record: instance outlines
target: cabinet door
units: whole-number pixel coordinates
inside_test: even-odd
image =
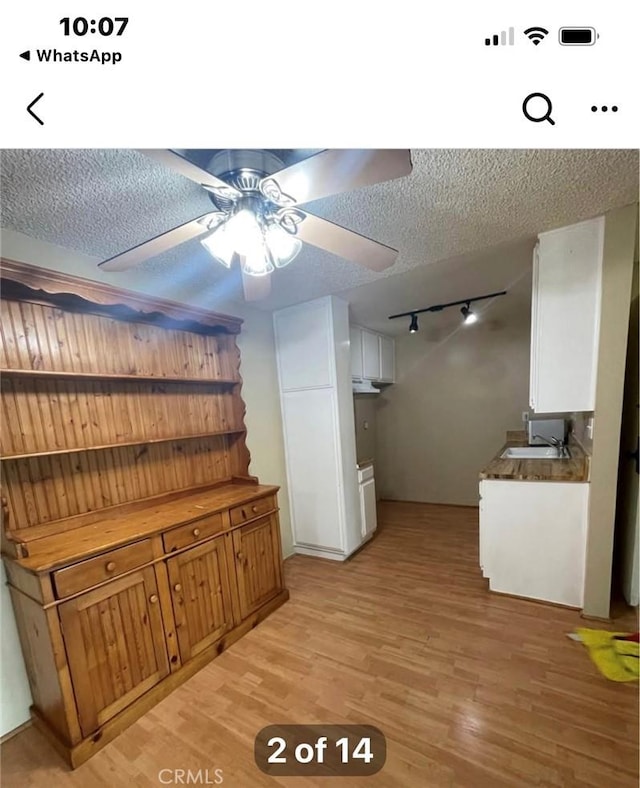
[[[241,615],[243,619],[256,610],[281,590],[282,586],[281,553],[278,520],[276,514],[237,529],[233,535]]]
[[[350,347],[351,369],[352,378],[357,379],[362,379],[363,375],[362,339],[362,330],[358,327],[352,326],[350,329]]]
[[[595,388],[599,332],[602,256],[604,233],[604,217],[548,232],[540,235],[537,259],[534,263],[534,288],[533,309],[531,401],[534,411],[541,413],[591,411],[595,406]]]
[[[82,733],[87,736],[150,689],[169,673],[169,667],[154,569],[148,567],[60,605],[59,612]]]
[[[395,344],[393,339],[383,336],[379,336],[380,370],[380,380],[387,382],[395,382],[395,360],[394,358]]]
[[[362,330],[363,364],[363,376],[365,379],[380,380],[380,352],[378,339],[378,335],[370,331]]]
[[[480,516],[483,574],[488,577],[490,590],[577,607],[582,607],[584,579],[589,484],[570,482],[523,482],[507,480],[483,480]]]
[[[233,618],[230,587],[224,547],[224,538],[217,538],[212,541],[188,550],[181,554],[169,559],[167,563],[180,655],[183,663],[223,636],[233,625]]]
[[[375,484],[374,477],[365,481],[360,484],[360,495],[362,526],[362,537],[368,537],[377,529],[377,514]]]

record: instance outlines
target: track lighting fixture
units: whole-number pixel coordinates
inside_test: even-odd
[[[464,320],[464,324],[469,325],[474,323],[478,320],[477,316],[470,308],[469,302],[461,308],[461,312],[463,316]]]
[[[418,314],[429,312],[437,312],[449,307],[463,305],[461,309],[465,324],[469,325],[478,321],[478,316],[471,309],[471,303],[482,300],[494,298],[500,296],[505,295],[508,291],[500,291],[484,295],[468,298],[442,304],[438,304],[427,307],[389,316],[389,319],[395,319],[409,316],[411,320],[409,329],[410,333],[416,333],[418,330]]]

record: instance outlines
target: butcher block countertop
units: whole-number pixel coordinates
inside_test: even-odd
[[[525,431],[507,432],[507,441],[479,474],[480,479],[531,481],[589,482],[590,457],[579,444],[570,440],[569,447],[571,458],[555,459],[527,459],[501,458],[502,453],[509,447],[528,446],[528,441]]]

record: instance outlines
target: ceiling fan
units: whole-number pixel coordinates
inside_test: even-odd
[[[330,195],[409,175],[412,169],[410,151],[402,149],[367,150],[325,150],[288,166],[271,150],[237,150],[217,151],[204,170],[174,150],[146,150],[142,152],[202,186],[207,191],[215,209],[100,263],[99,267],[106,271],[124,271],[195,237],[202,236],[201,242],[213,257],[229,269],[236,260],[240,263],[245,299],[252,302],[270,293],[270,273],[287,265],[299,254],[303,241],[375,271],[380,271],[394,264],[398,251],[301,209],[297,205]]]

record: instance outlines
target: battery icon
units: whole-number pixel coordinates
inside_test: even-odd
[[[562,27],[559,31],[559,44],[569,46],[590,46],[595,44],[598,35],[593,27]]]

